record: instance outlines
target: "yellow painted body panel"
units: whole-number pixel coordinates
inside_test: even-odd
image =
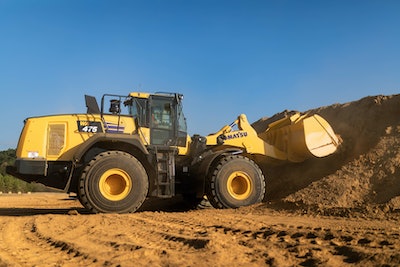
[[[145,99],[149,98],[151,94],[150,93],[138,92],[131,92],[129,95],[129,96],[139,98],[143,98]]]
[[[20,137],[20,141],[17,150],[17,158],[29,158],[44,159],[54,161],[58,160],[63,161],[68,161],[72,160],[75,153],[79,146],[93,136],[98,132],[106,132],[107,128],[111,131],[131,135],[138,134],[144,145],[149,145],[150,141],[150,132],[149,128],[142,127],[137,129],[133,118],[129,116],[120,116],[104,115],[103,119],[97,114],[72,114],[68,115],[59,115],[27,118],[25,125]],[[91,129],[91,132],[78,131],[78,120],[83,128],[89,122],[97,122],[102,127],[98,129]],[[188,150],[190,139],[188,136],[186,147],[177,147],[179,155],[184,155],[188,154]],[[113,135],[110,132],[110,137]]]
[[[29,118],[26,121],[20,140],[17,151],[17,158],[41,158],[49,160],[72,160],[73,154],[77,146],[86,141],[96,133],[90,132],[79,132],[78,130],[77,121],[94,121],[101,122],[100,116],[88,114],[73,114],[69,115],[65,115],[49,116]],[[64,128],[64,133],[62,134],[53,133],[51,129],[54,126],[58,126],[63,124]],[[50,153],[52,144],[58,147],[58,153]],[[104,129],[98,129],[98,131],[104,131]]]

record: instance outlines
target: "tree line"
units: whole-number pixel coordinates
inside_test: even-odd
[[[45,186],[39,184],[33,183],[28,183],[18,179],[6,173],[6,166],[14,164],[16,157],[16,153],[15,149],[9,149],[4,151],[0,151],[0,192],[11,192],[15,193],[19,192],[24,193],[28,192],[49,191]]]

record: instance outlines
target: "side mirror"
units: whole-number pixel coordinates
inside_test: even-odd
[[[110,100],[110,105],[109,112],[111,112],[113,114],[119,114],[121,112],[120,105],[120,100],[119,100],[114,99]]]

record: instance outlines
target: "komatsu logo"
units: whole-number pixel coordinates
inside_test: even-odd
[[[236,132],[238,133],[230,134],[226,135],[226,140],[234,139],[239,138],[247,137],[248,133],[246,132]]]

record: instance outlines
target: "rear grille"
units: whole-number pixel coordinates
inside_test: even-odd
[[[56,156],[60,155],[65,144],[65,128],[66,128],[65,124],[49,124],[48,133],[48,142],[47,155],[50,156]]]

